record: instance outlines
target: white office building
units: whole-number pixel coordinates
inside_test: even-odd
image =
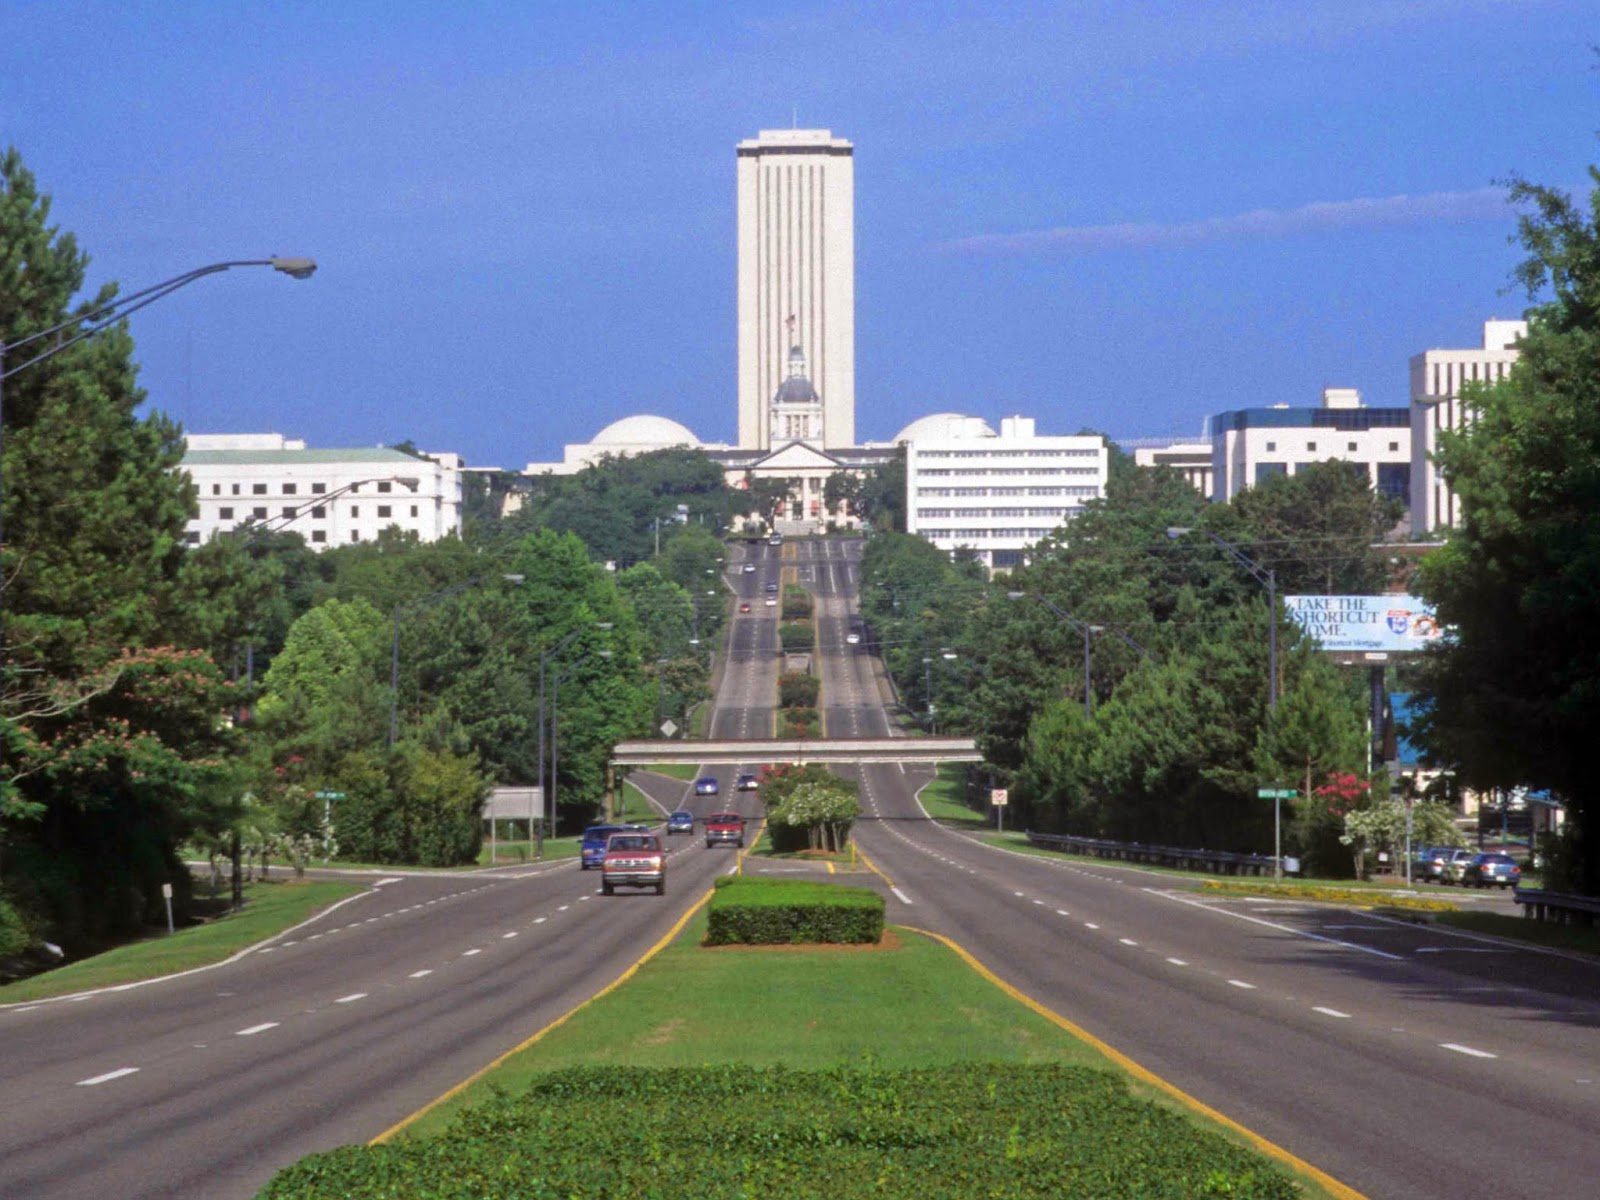
[[[393,526],[429,542],[460,531],[462,496],[460,456],[442,453],[423,460],[391,447],[308,449],[303,440],[268,434],[190,435],[180,469],[190,476],[196,488],[197,514],[187,525],[186,539],[193,546],[243,526],[299,533],[312,549],[375,540],[381,531]]]
[[[1023,563],[1027,549],[1071,520],[1088,500],[1104,496],[1108,470],[1108,448],[1101,436],[1043,436],[1036,434],[1034,418],[1005,417],[998,434],[982,420],[955,414],[938,414],[915,421],[894,439],[906,445],[907,529],[948,552],[967,547],[991,569],[1006,569]]]
[[[738,447],[745,449],[768,449],[772,427],[770,404],[785,379],[790,347],[805,346],[813,383],[823,403],[827,447],[854,445],[854,317],[853,146],[823,129],[765,130],[737,145],[737,263]]]
[[[1213,447],[1210,441],[1191,441],[1174,438],[1153,438],[1120,442],[1122,449],[1132,452],[1136,466],[1147,468],[1165,466],[1175,471],[1203,496],[1209,498],[1213,491]]]
[[[1424,536],[1440,528],[1459,525],[1460,514],[1456,498],[1437,470],[1433,461],[1441,430],[1458,431],[1470,422],[1470,414],[1459,398],[1464,383],[1495,383],[1505,377],[1519,356],[1515,342],[1527,333],[1526,321],[1492,319],[1484,322],[1480,349],[1432,349],[1413,356],[1410,361],[1410,420],[1412,456],[1410,509],[1413,535]]]
[[[1273,475],[1291,475],[1315,463],[1336,459],[1363,467],[1374,490],[1404,502],[1409,500],[1412,456],[1409,409],[1398,407],[1366,407],[1356,389],[1326,388],[1319,407],[1293,407],[1286,404],[1229,411],[1208,418],[1207,429],[1212,449],[1212,500],[1221,503]]]

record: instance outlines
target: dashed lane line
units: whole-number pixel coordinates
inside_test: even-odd
[[[1351,1014],[1330,1007],[1318,1006],[1313,1006],[1313,1011],[1324,1015],[1338,1019],[1351,1019]]]
[[[77,1081],[77,1086],[97,1086],[138,1072],[140,1068],[132,1067],[124,1067],[87,1079]]]
[[[1455,1043],[1443,1043],[1440,1047],[1445,1049],[1471,1057],[1483,1059],[1498,1059],[1498,1054]]]
[[[1246,990],[1256,990],[1256,985],[1250,983],[1245,981],[1230,978],[1227,982],[1234,987]]]
[[[235,1036],[244,1037],[253,1036],[279,1026],[280,1022],[265,1022],[237,1031]]]
[[[348,1004],[358,1001],[367,997],[368,993],[362,992],[358,992],[338,998],[334,1003],[343,1004]]]
[[[412,973],[407,977],[414,979],[419,979],[427,976],[433,973],[432,969],[422,969]]]

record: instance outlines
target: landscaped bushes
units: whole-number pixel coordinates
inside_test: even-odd
[[[876,943],[881,940],[885,907],[882,896],[871,889],[813,882],[764,879],[738,876],[719,876],[708,911],[707,945],[836,943],[849,944]]]
[[[1120,1077],[1083,1066],[984,1064],[893,1070],[852,1067],[815,1071],[737,1066],[686,1068],[595,1067],[549,1072],[520,1094],[503,1093],[464,1111],[440,1136],[324,1151],[280,1172],[261,1194],[262,1200],[419,1200],[504,1195],[550,1200],[577,1196],[651,1196],[658,1200],[822,1196],[840,1200],[914,1196],[922,1200],[1041,1196],[1142,1200],[1211,1196],[1242,1200],[1291,1200],[1302,1192],[1286,1171],[1259,1153],[1197,1126],[1178,1111],[1132,1095]]]
[[[814,645],[814,632],[812,626],[805,622],[785,622],[779,626],[780,641],[784,652],[799,653],[810,652]]]
[[[788,672],[779,678],[779,705],[783,708],[815,707],[820,693],[820,679],[805,672]]]
[[[781,613],[783,620],[810,620],[813,614],[814,604],[812,594],[804,588],[792,585],[784,587],[782,595]]]
[[[820,735],[820,717],[817,709],[809,707],[795,707],[780,710],[780,736],[790,738],[813,738]]]

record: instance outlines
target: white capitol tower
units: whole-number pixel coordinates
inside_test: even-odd
[[[823,406],[824,437],[828,448],[855,445],[854,337],[853,148],[849,141],[833,137],[828,129],[765,130],[737,145],[738,446],[760,450],[770,447],[771,401],[785,379],[791,348],[802,347]]]

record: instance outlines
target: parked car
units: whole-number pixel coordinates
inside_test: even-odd
[[[696,796],[707,795],[714,796],[719,794],[719,786],[718,781],[715,777],[708,776],[698,778],[694,785],[694,792]]]
[[[736,791],[754,791],[759,790],[761,784],[757,775],[749,773],[742,773],[737,776],[736,785]]]
[[[1440,881],[1444,883],[1461,883],[1463,879],[1463,874],[1468,861],[1473,857],[1473,852],[1466,849],[1451,849],[1447,854],[1444,865],[1443,874]]]
[[[731,844],[741,848],[744,846],[744,818],[736,813],[723,812],[709,815],[704,822],[706,845],[708,849],[720,844]]]
[[[1414,858],[1412,876],[1413,882],[1445,882],[1445,864],[1453,848],[1446,846],[1425,847],[1417,852]]]
[[[1520,880],[1520,867],[1511,855],[1498,852],[1478,852],[1469,858],[1463,869],[1461,880],[1462,884],[1483,887],[1494,885],[1506,888],[1516,885]]]
[[[580,845],[580,861],[581,869],[586,870],[600,866],[604,857],[607,840],[614,833],[621,832],[621,827],[613,824],[597,824],[585,828]]]
[[[676,810],[669,815],[666,824],[666,831],[669,836],[676,833],[687,833],[692,834],[694,830],[694,817],[688,810]]]
[[[616,887],[653,887],[657,895],[664,894],[666,870],[666,853],[660,838],[655,834],[625,832],[613,834],[608,840],[602,863],[602,893],[611,896]]]

